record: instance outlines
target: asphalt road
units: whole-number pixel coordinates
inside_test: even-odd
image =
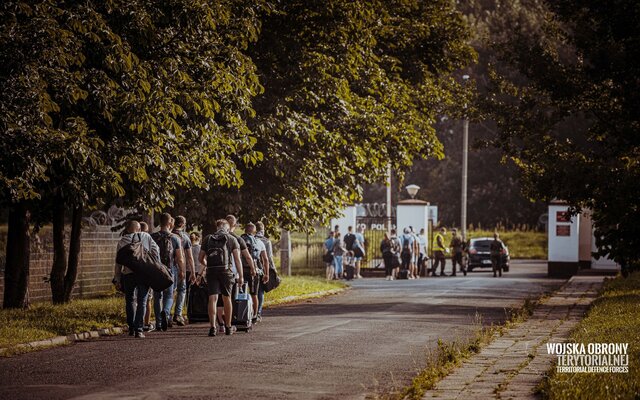
[[[352,281],[353,288],[346,293],[325,299],[265,310],[265,319],[252,332],[209,338],[207,325],[196,324],[163,332],[151,332],[144,341],[124,335],[89,341],[0,360],[0,399],[179,399],[230,398],[235,399],[362,399],[368,394],[385,392],[408,383],[426,361],[425,353],[436,348],[438,338],[448,341],[464,339],[476,329],[479,315],[484,325],[499,322],[505,319],[505,308],[522,304],[523,300],[557,288],[565,281],[546,278],[546,263],[513,263],[503,278],[493,278],[490,272],[473,272],[467,276],[430,278],[408,281],[387,281],[375,278]]]

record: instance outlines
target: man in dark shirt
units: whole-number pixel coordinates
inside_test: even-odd
[[[199,256],[199,262],[206,267],[204,272],[206,277],[209,297],[208,306],[208,310],[210,326],[209,336],[216,336],[217,332],[216,324],[217,316],[217,310],[216,306],[219,295],[222,295],[224,306],[224,321],[225,325],[224,329],[226,335],[231,335],[233,332],[231,324],[232,316],[232,302],[231,295],[235,277],[232,271],[232,260],[236,265],[240,265],[240,246],[238,242],[229,232],[229,224],[225,219],[216,220],[216,234],[210,235],[203,239]],[[214,258],[212,255],[221,248],[220,244],[222,242],[226,248],[225,256],[219,258],[224,259],[225,265],[208,265],[209,261]],[[242,286],[243,282],[242,269],[238,269],[238,284]]]

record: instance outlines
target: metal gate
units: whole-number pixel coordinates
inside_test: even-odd
[[[395,228],[395,218],[379,217],[357,217],[356,222],[357,228],[364,227],[364,232],[366,255],[361,265],[362,268],[382,268],[382,255],[380,251],[380,246],[390,222],[391,228]]]

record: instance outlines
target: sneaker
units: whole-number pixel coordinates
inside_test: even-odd
[[[145,337],[144,333],[140,331],[136,331],[135,334],[135,338],[145,338]]]
[[[209,330],[208,336],[211,337],[215,337],[217,334],[217,328],[213,327],[212,326]]]
[[[253,317],[255,318],[251,318],[253,319],[251,320],[253,325],[255,325],[257,322],[257,317]]]
[[[128,333],[129,336],[134,336],[134,334],[135,330],[133,328],[129,328]]]
[[[176,315],[178,316],[174,317],[174,322],[179,326],[185,326],[185,322],[183,317],[180,315]]]
[[[160,324],[162,331],[167,331],[169,325],[168,322],[168,318],[166,313],[162,311],[161,315],[160,320],[161,318]]]
[[[359,274],[357,275],[358,279],[362,279],[363,277],[363,276]]]
[[[235,326],[227,327],[225,325],[225,335],[231,335],[236,332],[237,328]]]
[[[225,333],[225,326],[222,324],[223,325],[219,325],[219,333]]]
[[[258,314],[256,318],[256,322],[261,322],[262,320],[261,314]]]
[[[173,327],[173,323],[170,317],[168,315],[167,317],[167,326],[168,328],[172,328]]]

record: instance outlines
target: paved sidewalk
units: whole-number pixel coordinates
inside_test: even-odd
[[[503,336],[499,337],[438,383],[434,389],[427,392],[423,398],[452,399],[537,399],[534,390],[554,361],[552,356],[547,355],[546,342],[564,342],[573,328],[583,317],[602,284],[604,276],[574,276],[564,286],[536,307],[529,319],[507,330]]]

